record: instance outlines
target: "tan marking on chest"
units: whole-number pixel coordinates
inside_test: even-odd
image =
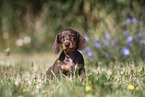
[[[67,65],[72,66],[70,67],[74,67],[76,64],[72,62],[74,61],[70,58],[65,57],[64,63]]]

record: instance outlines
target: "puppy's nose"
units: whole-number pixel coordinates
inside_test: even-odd
[[[69,47],[70,43],[71,42],[66,42],[65,45],[67,47]]]

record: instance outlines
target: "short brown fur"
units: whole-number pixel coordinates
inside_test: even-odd
[[[76,70],[76,66],[78,68],[78,72],[81,79],[83,73],[85,69],[84,68],[84,59],[82,55],[78,50],[82,50],[85,49],[87,42],[85,39],[79,32],[72,29],[66,29],[61,32],[57,34],[52,48],[53,49],[53,53],[58,54],[60,50],[60,46],[61,46],[63,50],[60,55],[58,59],[56,59],[55,63],[48,69],[46,73],[48,78],[52,78],[60,76],[60,74],[67,75],[65,76],[70,75],[70,76],[74,74]]]

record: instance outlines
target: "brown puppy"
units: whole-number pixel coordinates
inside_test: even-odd
[[[59,54],[58,53],[60,49],[60,45],[61,46],[63,50],[60,55],[59,57],[52,66],[48,69],[46,73],[48,78],[53,78],[54,76],[56,77],[60,76],[60,74],[68,75],[72,75],[75,74],[76,70],[76,66],[78,69],[78,73],[81,78],[82,76],[82,75],[85,69],[84,68],[84,59],[82,55],[78,50],[82,50],[85,49],[87,43],[84,37],[78,32],[72,29],[66,29],[56,35],[56,38],[52,49],[55,54]]]

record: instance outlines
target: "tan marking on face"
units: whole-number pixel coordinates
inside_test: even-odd
[[[64,38],[64,35],[61,35],[62,38]]]
[[[76,48],[75,45],[76,47],[76,42],[70,42],[70,43],[69,47],[66,47],[64,43],[62,44],[60,44],[64,51],[68,52],[72,52],[77,49]]]
[[[64,51],[69,52],[74,52],[72,51],[76,50],[76,41],[77,43],[76,38],[77,37],[75,32],[73,32],[70,30],[67,31],[62,31],[60,35],[61,38],[60,39],[61,42],[60,43],[61,46]],[[69,46],[64,45],[67,43],[68,43],[69,41]]]
[[[69,37],[70,36],[73,34],[69,33]]]

